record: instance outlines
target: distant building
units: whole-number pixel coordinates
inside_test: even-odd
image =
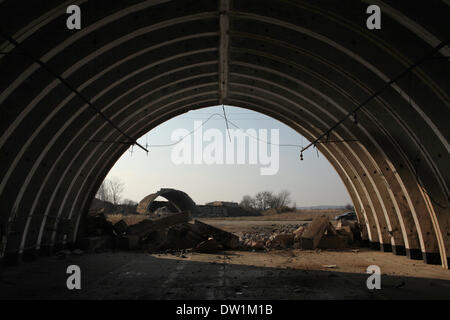
[[[215,202],[211,202],[204,204],[207,206],[219,206],[234,207],[238,207],[239,205],[239,204],[235,202],[217,201],[213,201]]]
[[[235,202],[216,201],[208,203],[204,205],[197,205],[197,209],[195,215],[197,217],[228,217],[243,216],[247,216],[260,215],[256,212],[249,211],[239,206],[239,204]]]

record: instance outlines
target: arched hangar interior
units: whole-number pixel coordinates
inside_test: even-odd
[[[103,179],[122,153],[142,135],[166,120],[193,109],[223,104],[252,109],[282,121],[309,139],[325,155],[341,177],[351,196],[361,223],[366,227],[368,238],[375,248],[449,267],[449,177],[450,173],[449,136],[450,49],[448,45],[450,13],[448,1],[417,1],[245,0],[208,0],[176,1],[154,0],[104,1],[83,0],[30,2],[23,0],[0,0],[0,199],[1,255],[4,260],[35,256],[58,246],[76,241],[78,226]],[[66,8],[73,3],[81,8],[81,30],[68,30]],[[373,3],[381,8],[381,29],[368,30],[366,8]]]

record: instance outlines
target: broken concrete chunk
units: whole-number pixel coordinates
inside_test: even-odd
[[[128,226],[126,222],[122,219],[113,225],[113,227],[114,231],[117,236],[122,236],[126,233]]]
[[[194,248],[201,242],[209,238],[203,236],[198,233],[194,225],[189,223],[185,223],[170,227],[167,232],[166,240],[164,243],[163,247],[169,249],[169,248],[176,249],[183,249]]]
[[[313,219],[313,220],[306,230],[305,230],[300,238],[300,240],[303,249],[307,249],[311,250],[315,249],[318,245],[324,234],[328,230],[334,230],[330,223],[329,218],[325,216],[319,216]]]
[[[109,235],[113,235],[113,227],[110,221],[107,220],[105,214],[101,212],[94,215],[88,215],[85,220],[84,231],[85,236],[96,236]]]
[[[293,245],[294,239],[294,235],[292,234],[277,234],[273,236],[272,236],[270,240],[266,242],[267,247],[272,248],[287,248]]]
[[[248,244],[251,248],[258,250],[263,250],[264,248],[265,250],[266,244],[264,241],[260,240],[255,241],[250,240]]]
[[[187,212],[180,212],[156,219],[152,220],[144,220],[137,224],[128,227],[127,234],[133,235],[137,235],[142,238],[146,236],[152,232],[156,230],[164,229],[170,227],[174,225],[185,223],[190,220],[190,214]]]
[[[342,249],[346,248],[347,244],[347,237],[339,235],[324,235],[321,239],[318,245],[318,248],[323,249]]]
[[[365,227],[365,225],[361,225],[356,221],[340,220],[337,225],[336,229],[344,229],[348,230],[349,227],[352,234],[353,234],[353,238],[352,241],[357,241],[362,239],[363,238],[367,238],[367,234],[366,236],[367,231]]]
[[[215,240],[226,248],[234,249],[239,246],[239,237],[229,232],[223,230],[204,223],[199,221],[200,220],[195,220],[195,224],[200,234],[207,236],[213,237]]]
[[[299,240],[305,230],[305,227],[301,226],[293,232],[294,238],[294,240]]]
[[[200,243],[196,246],[195,251],[202,253],[208,253],[212,252],[217,251],[218,247],[218,243],[217,242],[214,238],[210,237],[209,239],[204,241]]]
[[[144,220],[134,225],[128,226],[127,230],[127,234],[132,235],[142,235],[142,237],[143,237],[149,234],[155,230],[154,224],[153,220]]]
[[[329,223],[326,229],[326,234],[329,235],[337,235],[336,229],[334,227],[331,223]]]
[[[165,242],[166,244],[167,238],[167,231],[168,230],[164,229],[162,230],[158,230],[154,231],[147,236],[143,238],[140,239],[140,246],[144,249],[151,252],[156,251],[164,247]]]
[[[349,244],[354,242],[354,235],[350,227],[351,226],[343,226],[339,229],[337,229],[338,234],[347,238],[347,241]]]

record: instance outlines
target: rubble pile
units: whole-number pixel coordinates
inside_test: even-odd
[[[264,230],[258,230],[254,232],[244,232],[240,238],[240,247],[244,249],[262,249],[278,247],[283,247],[285,241],[281,241],[281,244],[279,243],[281,238],[285,235],[293,235],[293,233],[295,237],[295,232],[299,233],[297,230],[304,228],[308,224],[288,224],[279,226],[275,229],[270,231]],[[288,242],[290,245],[290,240]]]
[[[104,207],[99,209],[91,209],[88,214],[85,224],[85,233],[94,236],[103,236],[112,235],[113,231],[113,225],[108,221],[106,217]]]
[[[270,231],[262,230],[258,230],[254,232],[244,232],[240,239],[242,244],[248,240],[253,241],[260,241],[260,240],[265,242],[268,241],[271,236],[275,234],[288,234],[292,233],[296,230],[301,227],[305,227],[308,225],[305,223],[303,224],[288,224],[280,226]]]
[[[272,232],[267,232],[261,231],[244,233],[240,239],[241,248],[249,250],[264,250],[292,248],[309,250],[320,249],[343,249],[361,239],[361,232],[358,223],[354,221],[342,220],[338,222],[336,228],[332,225],[328,217],[324,216],[317,216],[310,224],[286,225],[282,226],[278,229]]]
[[[86,220],[87,232],[87,236],[83,238],[81,242],[84,250],[93,251],[98,251],[105,248],[114,248],[122,250],[132,250],[143,249],[151,252],[189,249],[200,252],[212,252],[221,249],[235,249],[239,247],[239,237],[231,233],[196,220],[191,224],[191,217],[189,212],[182,212],[169,214],[155,219],[147,219],[133,225],[128,226],[124,220],[120,220],[114,224],[108,221],[102,212],[97,212],[89,216]]]
[[[213,252],[221,249],[264,250],[285,249],[290,248],[310,250],[321,249],[343,249],[361,239],[361,231],[357,222],[345,220],[339,221],[335,229],[327,216],[318,216],[309,224],[290,224],[282,225],[270,231],[260,230],[244,233],[241,237],[197,220],[192,224],[190,212],[173,213],[154,219],[147,219],[132,225],[127,225],[126,221],[121,220],[113,224],[107,220],[103,212],[98,211],[89,215],[86,221],[86,229],[89,235],[82,239],[82,249],[96,252],[109,248],[114,248],[124,250],[135,250],[139,249],[154,252],[177,250],[190,250],[200,252]]]

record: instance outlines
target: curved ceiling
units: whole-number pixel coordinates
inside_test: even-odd
[[[325,155],[343,180],[352,198],[360,221],[367,229],[368,238],[375,248],[449,267],[449,182],[450,168],[449,143],[450,71],[448,42],[450,30],[442,27],[450,20],[450,9],[446,1],[429,1],[425,7],[421,3],[373,0],[370,4],[379,4],[382,14],[382,30],[367,30],[366,1],[234,0],[154,1],[46,1],[35,6],[25,1],[0,0],[0,29],[4,39],[0,41],[0,178],[0,218],[4,258],[30,257],[64,243],[76,241],[78,225],[101,182],[117,160],[133,141],[159,124],[186,111],[224,103],[254,110],[278,119],[313,141],[342,119],[347,118],[329,134],[327,143],[317,143],[316,147]],[[66,9],[69,4],[79,4],[82,15],[82,30],[68,30]],[[422,62],[365,104],[353,117],[347,114],[417,61]],[[69,221],[70,230],[63,229],[61,221]],[[421,61],[440,44],[436,54]]]

